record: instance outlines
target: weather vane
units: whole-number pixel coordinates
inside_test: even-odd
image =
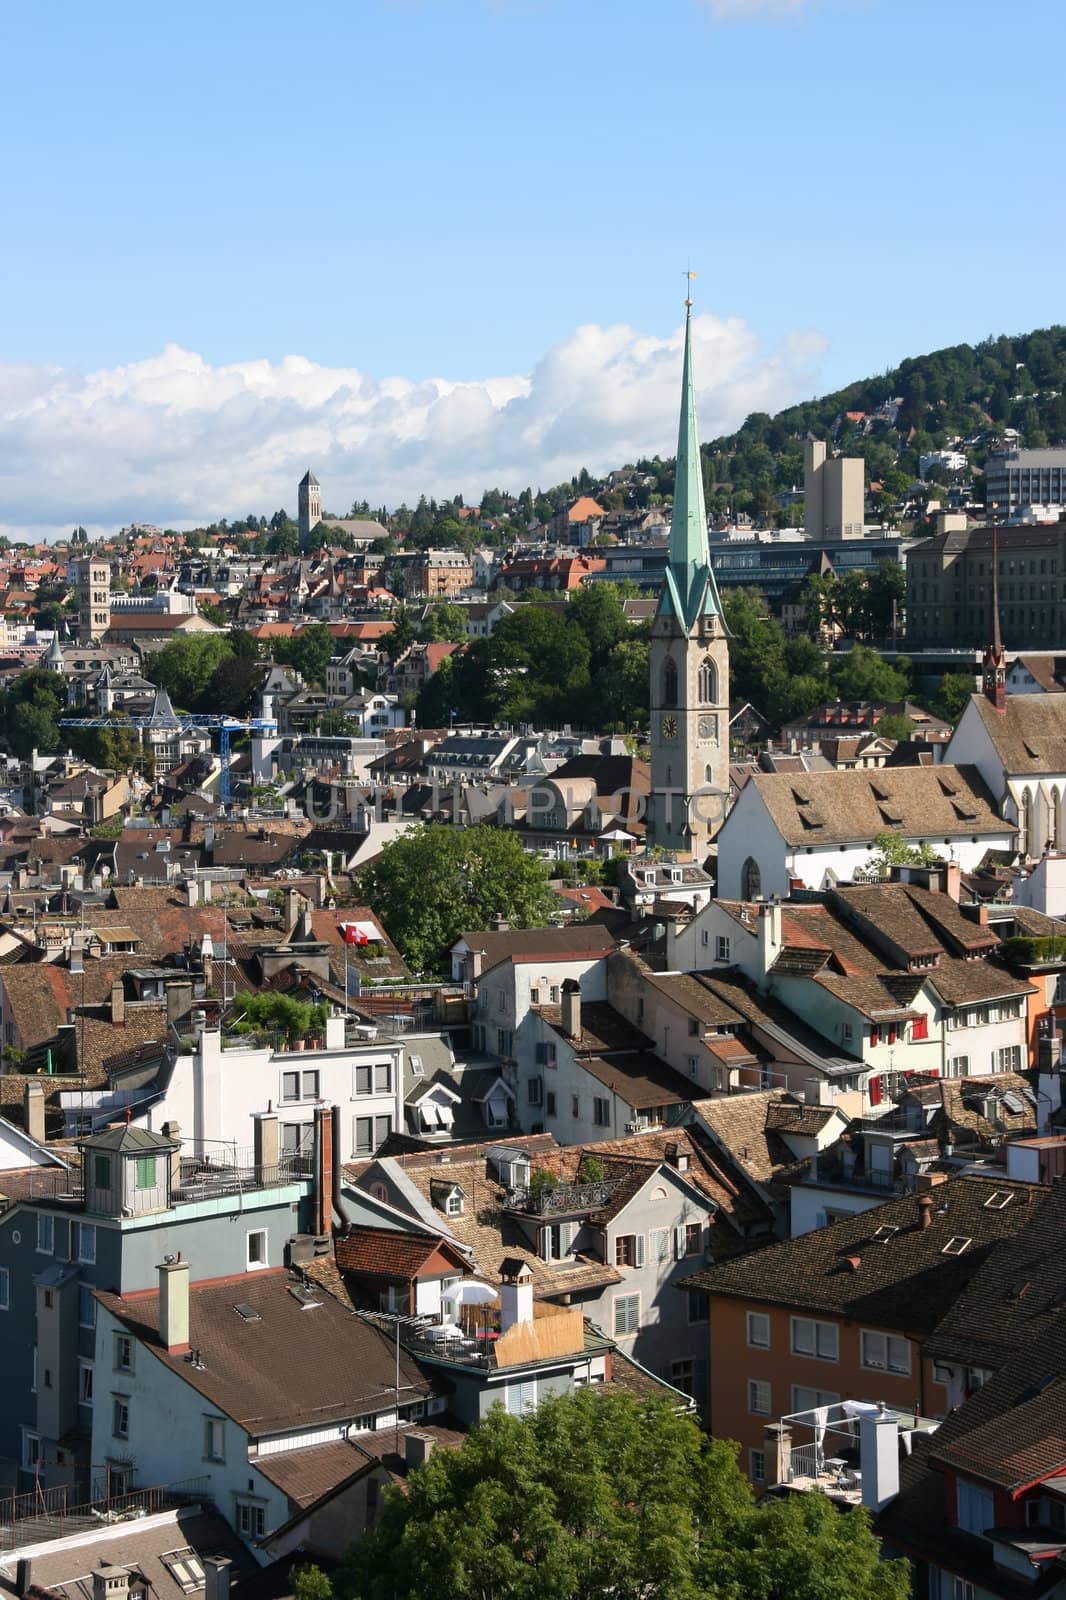
[[[682,274],[686,277],[687,283],[687,293],[685,303],[687,309],[691,310],[692,305],[691,292],[691,284],[694,279],[698,277],[698,272],[688,269]]]

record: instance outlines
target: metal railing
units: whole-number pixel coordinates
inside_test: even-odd
[[[65,1537],[78,1530],[78,1525],[94,1527],[195,1504],[210,1506],[210,1484],[207,1478],[190,1479],[171,1485],[135,1489],[119,1494],[111,1493],[109,1477],[91,1483],[88,1499],[79,1499],[79,1489],[72,1485],[58,1485],[0,1497],[0,1549],[13,1549],[21,1545]]]
[[[584,1183],[529,1187],[514,1187],[507,1190],[505,1201],[506,1209],[537,1216],[596,1210],[602,1207],[623,1180],[621,1176]]]

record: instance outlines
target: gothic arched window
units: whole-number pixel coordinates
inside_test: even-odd
[[[761,872],[757,862],[753,857],[747,857],[742,870],[742,898],[750,902],[761,897]]]
[[[699,701],[703,704],[716,704],[718,697],[718,673],[714,661],[708,657],[702,662],[699,673],[698,687]]]
[[[1050,845],[1053,850],[1058,850],[1062,843],[1062,806],[1060,790],[1056,787],[1052,792]]]
[[[1020,818],[1021,832],[1020,848],[1023,853],[1032,854],[1033,836],[1033,807],[1031,791],[1027,789],[1023,792]]]
[[[678,675],[676,663],[671,658],[667,658],[663,668],[662,681],[662,704],[667,707],[675,707],[678,702]]]

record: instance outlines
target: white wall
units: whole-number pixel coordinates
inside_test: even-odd
[[[177,1121],[182,1137],[235,1142],[239,1150],[252,1148],[254,1115],[272,1104],[281,1124],[313,1124],[315,1096],[287,1102],[283,1097],[283,1073],[318,1072],[318,1100],[341,1108],[341,1144],[338,1158],[345,1163],[355,1157],[355,1117],[360,1116],[391,1116],[393,1129],[403,1129],[401,1046],[395,1043],[369,1044],[364,1048],[276,1053],[269,1049],[222,1049],[220,1033],[205,1029],[194,1054],[178,1056],[165,1097],[137,1120],[157,1131],[168,1121]],[[356,1065],[390,1063],[391,1092],[356,1096]]]
[[[883,1205],[889,1196],[885,1194],[879,1195],[848,1194],[837,1190],[820,1189],[813,1185],[793,1184],[790,1188],[790,1236],[794,1238],[826,1225],[826,1209],[838,1213],[858,1214]]]

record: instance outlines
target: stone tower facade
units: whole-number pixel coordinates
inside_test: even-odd
[[[79,613],[79,638],[82,643],[95,643],[108,631],[111,619],[111,600],[110,595],[111,571],[109,562],[85,556],[73,564],[76,578]]]
[[[710,563],[691,359],[691,305],[688,301],[681,412],[668,566],[651,632],[650,663],[651,749],[651,794],[648,817],[648,846],[691,855],[701,863],[725,815],[729,777],[729,644],[719,596]]]
[[[319,481],[309,469],[298,485],[298,519],[300,549],[305,550],[310,546],[312,532],[321,519],[321,491]]]

